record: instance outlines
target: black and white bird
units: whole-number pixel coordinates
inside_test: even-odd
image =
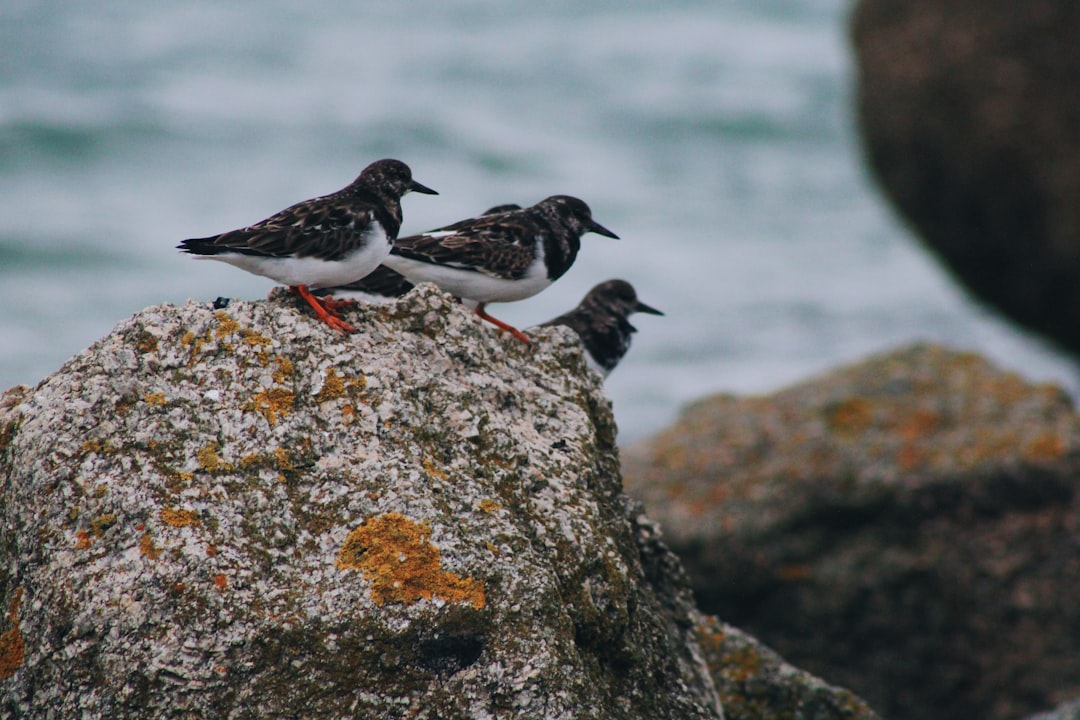
[[[542,326],[564,325],[574,330],[578,335],[585,350],[587,364],[606,377],[616,366],[629,349],[632,334],[638,330],[627,320],[629,316],[636,312],[660,315],[664,313],[640,301],[632,285],[624,280],[614,279],[595,285],[585,296],[579,305],[570,311],[542,324]]]
[[[402,161],[386,159],[369,164],[349,186],[334,193],[297,203],[253,225],[209,237],[184,240],[177,248],[200,258],[219,260],[284,284],[307,301],[320,319],[340,332],[356,332],[342,317],[336,309],[349,301],[318,300],[309,289],[331,287],[354,281],[372,272],[388,255],[402,222],[401,197],[411,191],[433,195],[437,192],[413,180],[410,168]]]
[[[476,217],[425,233],[397,239],[383,265],[403,275],[410,283],[431,282],[475,309],[476,314],[528,344],[528,337],[519,330],[485,312],[487,303],[518,301],[532,296],[549,286],[570,268],[577,256],[582,235],[592,232],[618,239],[617,235],[593,220],[588,204],[571,196],[555,195],[527,208]]]
[[[376,304],[390,302],[412,290],[414,285],[399,273],[381,264],[377,269],[363,278],[348,284],[316,291],[314,294],[318,296],[331,295],[336,299],[351,300]],[[491,215],[521,209],[520,205],[510,203],[495,206],[485,211],[482,215]]]

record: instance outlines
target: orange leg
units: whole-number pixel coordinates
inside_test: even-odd
[[[340,300],[332,297],[333,296],[325,296],[320,299],[320,302],[327,311],[331,314],[335,314],[337,310],[355,305],[357,301],[352,299],[344,299]]]
[[[305,285],[299,285],[297,286],[290,286],[290,290],[306,300],[315,312],[319,319],[340,332],[347,334],[356,332],[355,328],[340,318],[339,314],[335,308],[325,308],[316,297],[311,294]]]
[[[479,303],[474,312],[481,318],[500,328],[509,332],[517,339],[527,344],[531,344],[531,342],[525,334],[516,328],[486,313],[485,308],[486,303]]]

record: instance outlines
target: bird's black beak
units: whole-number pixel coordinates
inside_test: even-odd
[[[587,230],[593,232],[615,239],[619,239],[619,236],[598,223],[594,221],[591,220]]]
[[[638,301],[634,309],[637,312],[642,312],[644,313],[662,316],[664,315],[664,313],[642,302]]]
[[[438,195],[438,192],[425,186],[418,182],[412,181],[408,190],[424,194],[434,195]]]

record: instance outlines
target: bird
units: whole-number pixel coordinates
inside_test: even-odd
[[[662,316],[664,313],[640,301],[632,285],[625,280],[614,279],[595,285],[574,309],[542,324],[541,327],[562,325],[570,328],[576,332],[585,350],[587,364],[606,377],[616,366],[629,349],[632,334],[638,330],[627,320],[632,313],[639,312]]]
[[[339,286],[317,290],[313,294],[319,297],[330,295],[336,298],[380,304],[391,301],[408,293],[415,286],[402,275],[384,265],[381,265],[368,275],[354,282]],[[521,209],[521,205],[509,203],[491,207],[481,214],[485,216]]]
[[[485,310],[487,303],[517,301],[533,296],[550,285],[567,271],[576,259],[582,235],[593,232],[618,240],[617,235],[592,219],[591,211],[585,201],[566,195],[553,195],[530,207],[471,218],[421,234],[397,239],[382,264],[401,274],[411,283],[432,282],[445,291],[459,298],[481,318],[508,332],[527,345],[531,341],[520,330],[488,314]]]
[[[355,328],[342,319],[337,309],[351,302],[315,298],[309,289],[335,286],[356,280],[372,272],[388,254],[402,223],[401,197],[410,192],[437,195],[436,191],[414,180],[409,166],[397,159],[383,159],[369,164],[351,184],[336,192],[297,203],[257,223],[210,237],[185,239],[177,248],[200,259],[219,260],[286,285],[309,304],[319,319],[342,333],[355,332]]]

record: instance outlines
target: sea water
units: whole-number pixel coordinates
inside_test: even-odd
[[[338,190],[374,158],[399,157],[441,195],[405,197],[403,235],[440,226],[502,203],[531,204],[551,194],[579,195],[621,240],[588,234],[572,271],[545,292],[521,303],[490,306],[490,312],[523,328],[569,310],[598,281],[622,277],[666,317],[635,315],[634,347],[606,382],[625,443],[670,424],[684,403],[714,392],[763,393],[901,344],[927,339],[981,353],[1029,378],[1077,386],[1075,366],[1065,357],[969,300],[891,212],[864,167],[853,115],[853,58],[847,38],[849,3],[836,0],[732,0],[725,2],[369,2],[318,3],[100,0],[95,2],[8,0],[0,11],[0,387],[36,383],[121,320],[150,304],[217,297],[264,298],[272,283],[219,263],[195,262],[174,249],[178,241],[244,226],[300,200]]]

